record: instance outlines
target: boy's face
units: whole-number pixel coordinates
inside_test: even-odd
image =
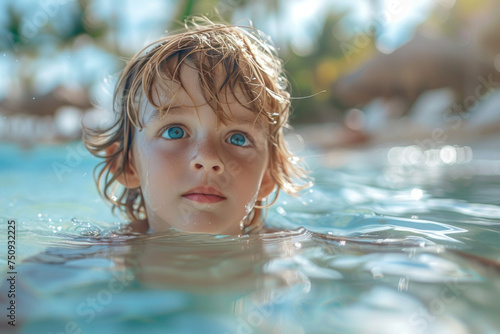
[[[227,126],[219,122],[212,108],[206,101],[198,87],[198,72],[183,64],[179,73],[185,89],[179,88],[173,83],[169,83],[171,90],[161,89],[159,105],[172,105],[166,115],[160,117],[154,107],[148,103],[144,114],[145,126],[142,131],[136,130],[133,147],[133,174],[127,176],[128,181],[140,185],[144,198],[149,224],[155,232],[164,231],[172,227],[183,231],[225,234],[241,234],[240,223],[252,210],[256,200],[260,200],[268,195],[275,186],[268,169],[269,155],[267,142],[268,134],[267,126],[255,121],[256,114],[240,104],[237,100],[247,101],[246,97],[240,92],[225,97],[227,104],[223,104],[223,109],[233,120]],[[174,96],[167,91],[176,92]]]

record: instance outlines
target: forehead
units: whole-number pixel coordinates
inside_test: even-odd
[[[203,82],[197,69],[191,64],[182,64],[179,68],[179,74],[177,79],[172,79],[165,76],[157,77],[151,88],[151,92],[144,114],[146,120],[152,117],[156,119],[161,118],[167,114],[172,113],[179,113],[191,109],[196,111],[200,108],[208,105],[212,108],[219,121],[225,124],[230,123],[248,123],[259,126],[265,126],[265,119],[255,107],[256,101],[252,101],[248,95],[244,91],[244,85],[238,82],[232,86],[228,82],[226,73],[221,66],[214,67],[215,74],[211,83]]]

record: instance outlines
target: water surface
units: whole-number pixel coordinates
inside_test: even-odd
[[[17,322],[16,331],[3,320],[0,324],[1,332],[38,333],[344,333],[496,333],[500,331],[500,320],[499,231],[500,218],[498,164],[491,148],[474,149],[474,159],[453,164],[420,162],[407,163],[404,159],[395,160],[390,147],[350,155],[348,162],[340,167],[328,167],[328,155],[310,151],[308,161],[317,185],[300,198],[281,196],[268,213],[267,224],[285,231],[251,236],[224,236],[189,234],[174,231],[151,235],[129,236],[125,223],[112,215],[99,197],[92,181],[92,169],[96,162],[82,149],[81,142],[66,145],[34,148],[26,151],[6,144],[0,147],[0,214],[2,235],[7,236],[7,220],[16,219],[16,284]],[[7,306],[6,280],[2,279],[0,302]],[[1,252],[2,278],[7,275],[7,252]],[[0,248],[5,250],[8,242],[4,236]]]

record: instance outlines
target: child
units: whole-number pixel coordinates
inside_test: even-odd
[[[183,32],[167,36],[150,45],[133,57],[121,74],[114,95],[116,122],[107,130],[92,130],[84,127],[84,143],[91,153],[104,159],[96,168],[98,189],[104,198],[127,215],[135,232],[164,231],[173,228],[188,232],[231,234],[257,233],[263,228],[262,210],[273,204],[281,190],[293,195],[310,184],[293,182],[305,178],[304,170],[295,163],[300,160],[288,150],[285,144],[283,130],[287,125],[290,106],[290,96],[287,90],[287,81],[282,72],[282,62],[277,58],[275,50],[256,29],[216,24],[204,19],[191,22]],[[276,189],[275,199],[267,204],[267,197]]]

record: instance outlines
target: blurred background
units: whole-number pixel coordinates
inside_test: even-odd
[[[19,143],[26,146],[78,139],[81,134],[80,120],[85,114],[85,121],[95,126],[104,126],[108,121],[114,82],[127,59],[143,47],[170,30],[180,27],[187,16],[197,14],[222,17],[227,22],[244,25],[252,24],[271,36],[283,59],[294,97],[291,123],[302,131],[306,141],[321,147],[345,146],[376,141],[405,140],[410,143],[429,139],[439,144],[440,139],[472,137],[476,134],[495,133],[497,129],[496,109],[500,104],[497,89],[500,66],[500,7],[498,1],[488,0],[267,0],[123,0],[4,0],[0,5],[0,140]]]

